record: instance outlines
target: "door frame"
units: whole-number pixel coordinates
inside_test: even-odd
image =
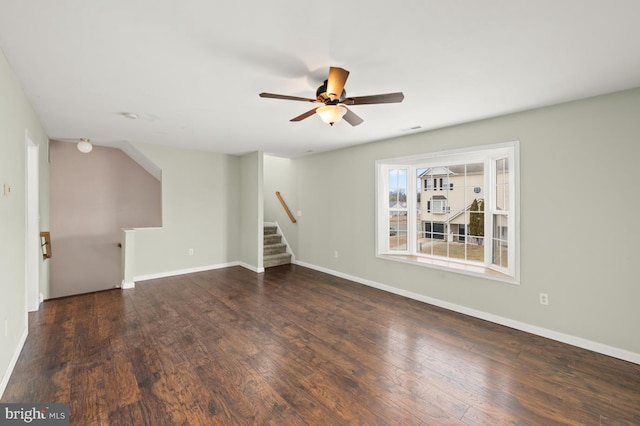
[[[25,260],[26,302],[27,312],[38,311],[41,300],[40,281],[41,252],[40,239],[39,166],[40,147],[30,136],[28,129],[25,129],[25,160],[26,166],[25,189]]]

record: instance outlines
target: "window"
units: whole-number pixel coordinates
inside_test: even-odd
[[[432,198],[432,212],[435,214],[444,214],[448,212],[447,201],[446,197],[440,196],[435,196],[433,197]],[[430,211],[429,206],[426,210]]]
[[[439,181],[439,190],[447,189],[449,190],[453,190],[453,182],[451,182],[450,183],[449,178],[440,178]]]
[[[518,142],[378,161],[376,162],[377,183],[377,255],[384,258],[485,276],[510,282],[518,282],[517,236],[517,178]]]
[[[386,189],[388,197],[387,221],[388,227],[388,245],[392,250],[405,252],[407,247],[407,228],[408,204],[407,202],[408,168],[388,168],[386,176]]]

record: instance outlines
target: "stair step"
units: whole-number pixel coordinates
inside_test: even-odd
[[[286,244],[282,243],[279,243],[275,244],[265,245],[263,249],[263,254],[264,256],[282,253],[286,253]]]
[[[263,258],[263,266],[264,268],[282,265],[291,263],[291,253],[280,253],[282,254],[266,255]]]
[[[264,245],[269,245],[276,244],[281,242],[281,235],[279,234],[267,234],[269,235],[264,235],[263,242]]]
[[[264,235],[269,235],[276,234],[277,232],[277,227],[273,225],[264,225]]]

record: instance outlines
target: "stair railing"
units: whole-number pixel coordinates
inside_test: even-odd
[[[279,191],[276,191],[275,193],[280,202],[290,219],[292,223],[296,223],[297,222],[295,218],[285,202],[281,195]]]

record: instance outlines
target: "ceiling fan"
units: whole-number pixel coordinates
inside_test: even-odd
[[[342,118],[353,126],[357,126],[363,122],[363,119],[343,105],[356,105],[390,103],[398,103],[403,101],[404,97],[402,92],[353,97],[346,97],[346,92],[344,86],[349,75],[349,71],[338,67],[330,67],[328,78],[316,91],[316,99],[268,93],[259,93],[259,97],[300,101],[325,104],[322,106],[314,108],[298,116],[291,119],[290,121],[301,121],[317,113],[324,122],[332,126]]]

